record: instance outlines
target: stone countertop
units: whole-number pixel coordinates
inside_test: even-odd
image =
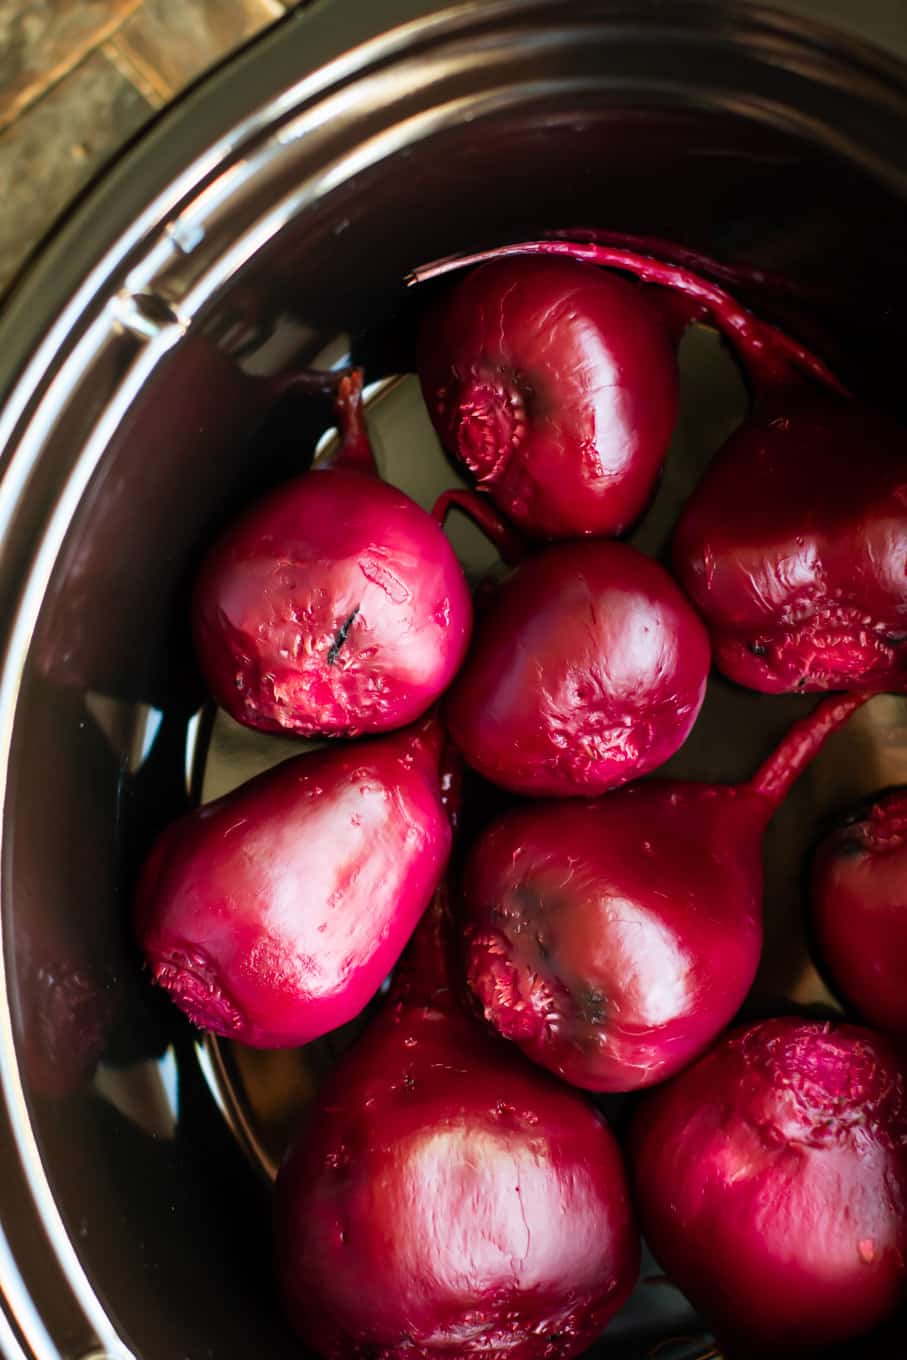
[[[301,0],[0,0],[0,235],[0,295],[5,290],[25,258],[66,205],[127,138],[192,79],[293,8]]]

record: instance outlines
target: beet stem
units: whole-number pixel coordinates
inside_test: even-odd
[[[871,697],[865,694],[832,695],[821,701],[808,716],[793,724],[777,748],[743,787],[767,800],[773,808],[779,806],[797,779],[824,744],[828,737]]]
[[[451,509],[459,509],[484,533],[497,549],[505,563],[512,566],[522,560],[527,550],[527,545],[518,531],[513,528],[487,498],[475,491],[452,488],[441,493],[432,508],[432,515],[442,527]]]
[[[471,254],[447,257],[417,268],[406,277],[407,285],[418,284],[464,267],[506,256],[525,254],[563,256],[598,266],[629,272],[642,282],[679,292],[703,305],[717,328],[734,343],[745,364],[748,375],[757,392],[771,390],[790,382],[792,365],[802,368],[813,378],[842,395],[848,391],[823,363],[805,347],[791,340],[776,328],[765,325],[721,288],[685,268],[625,249],[588,242],[575,242],[551,239],[513,244]]]
[[[356,368],[343,375],[337,385],[334,406],[340,438],[340,448],[330,461],[330,468],[340,467],[377,476],[377,468],[365,421],[362,394],[364,376],[362,368]]]

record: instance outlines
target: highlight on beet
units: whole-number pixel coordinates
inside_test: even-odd
[[[237,721],[257,729],[311,736],[353,736],[393,730],[419,718],[448,686],[464,657],[471,629],[472,605],[463,571],[439,525],[408,496],[378,478],[361,408],[362,371],[355,370],[336,379],[340,448],[333,460],[272,491],[230,525],[208,553],[195,583],[191,616],[197,655],[206,683],[219,704]]]
[[[812,864],[810,890],[811,922],[819,956],[833,986],[868,1023],[899,1036],[907,1036],[907,805],[907,789],[892,789],[847,812],[819,843]]]
[[[517,1360],[566,1360],[588,1348],[618,1310],[636,1281],[640,1246],[619,1148],[602,1115],[582,1097],[533,1066],[478,1026],[456,1002],[445,908],[439,896],[413,938],[383,1009],[324,1084],[287,1153],[274,1194],[275,1258],[279,1289],[290,1320],[305,1344],[320,1356],[382,1355],[385,1359],[461,1355]]]
[[[291,758],[216,801],[189,812],[165,830],[153,848],[140,877],[134,905],[134,928],[153,977],[197,1027],[263,1049],[304,1044],[353,1019],[375,994],[400,955],[436,887],[448,859],[452,837],[440,760],[444,735],[434,717],[414,728],[362,743],[334,747]]]
[[[629,1152],[643,1231],[660,1265],[711,1325],[728,1360],[808,1356],[869,1332],[903,1303],[907,1289],[907,1108],[903,1059],[886,1038],[855,1025],[779,1018],[731,1031],[704,1058],[640,1103],[630,1129]]]
[[[790,730],[778,748],[746,784],[726,785],[674,780],[646,780],[589,802],[544,801],[506,811],[476,839],[464,867],[461,899],[464,961],[469,988],[484,1019],[530,1058],[575,1085],[594,1091],[632,1091],[665,1080],[696,1058],[734,1017],[754,980],[762,945],[762,841],[768,822],[800,774],[828,738],[862,702],[856,695],[827,699]]]
[[[483,591],[473,646],[446,700],[445,714],[450,733],[468,763],[491,782],[517,793],[569,797],[596,795],[656,768],[678,750],[692,729],[704,699],[710,659],[706,630],[670,576],[656,563],[628,545],[604,540],[551,545],[527,556],[504,581]]]

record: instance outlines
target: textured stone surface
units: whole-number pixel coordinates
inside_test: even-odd
[[[196,76],[286,12],[279,0],[146,0],[121,26],[110,42],[145,78],[153,81],[162,95],[173,94]]]
[[[137,9],[142,0],[0,0],[0,127],[5,125],[78,63],[80,59],[118,27],[122,20]]]
[[[8,283],[16,268],[53,220],[99,167],[150,114],[151,104],[101,52],[95,51],[0,134],[0,183],[5,187],[0,199],[0,290]]]

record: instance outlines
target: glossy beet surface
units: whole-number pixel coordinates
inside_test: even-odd
[[[782,1018],[732,1032],[694,1066],[641,1104],[631,1129],[630,1150],[643,1229],[660,1264],[714,1326],[727,1357],[803,1356],[867,1331],[904,1299],[907,1286],[907,1119],[904,1070],[894,1050],[882,1037],[855,1026]]]
[[[438,778],[438,724],[427,719],[420,727],[382,739],[305,754],[282,763],[227,796],[185,815],[162,834],[144,867],[136,895],[135,929],[155,979],[197,1026],[257,1047],[301,1045],[352,1019],[373,996],[399,956],[437,884],[450,851],[451,833]]]
[[[907,1036],[907,790],[892,790],[845,819],[818,847],[812,868],[811,893],[812,921],[819,950],[833,983],[866,1020],[886,1030]]]
[[[792,729],[778,750],[749,783],[736,786],[652,780],[582,803],[544,802],[506,812],[479,837],[468,858],[462,883],[467,981],[486,1020],[533,1059],[578,1086],[599,1091],[629,1091],[666,1079],[700,1054],[737,1012],[755,976],[762,943],[762,838],[768,820],[797,776],[829,734],[859,703],[850,697],[829,701]]]
[[[420,928],[385,1009],[332,1075],[286,1157],[275,1190],[276,1260],[279,1285],[291,1320],[306,1344],[325,1357],[510,1357],[515,1360],[552,1360],[577,1354],[589,1345],[621,1305],[635,1281],[639,1250],[620,1153],[603,1119],[590,1105],[478,1028],[456,1003],[438,938],[440,914],[435,907]]]
[[[376,477],[362,420],[358,387],[340,408],[342,448],[335,461],[275,490],[228,528],[206,558],[196,582],[193,603],[193,629],[197,652],[206,682],[217,700],[237,721],[267,731],[287,730],[305,735],[357,735],[394,729],[420,717],[452,680],[466,651],[471,624],[471,601],[463,572],[439,526],[412,499]]]
[[[678,413],[678,382],[673,341],[655,304],[636,284],[573,260],[523,257],[491,261],[460,278],[423,319],[418,362],[424,398],[442,442],[474,475],[477,482],[518,526],[534,536],[557,538],[620,534],[638,517],[650,499]]]
[[[517,792],[537,795],[576,796],[600,793],[657,767],[681,746],[695,722],[704,697],[710,657],[706,631],[673,581],[659,565],[627,545],[605,542],[554,545],[528,557],[484,600],[471,653],[449,696],[445,712],[451,733],[469,764],[493,782]]]
[[[674,541],[674,563],[681,583],[709,624],[717,666],[734,681],[764,692],[858,688],[903,692],[907,687],[907,433],[883,416],[852,402],[817,394],[791,398],[784,409],[764,409],[733,435],[717,455],[680,519]]]

